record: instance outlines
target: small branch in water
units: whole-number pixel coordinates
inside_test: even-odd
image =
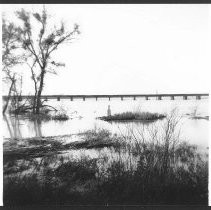
[[[49,105],[42,105],[42,107],[49,107],[55,110],[55,111],[59,111],[54,107]]]

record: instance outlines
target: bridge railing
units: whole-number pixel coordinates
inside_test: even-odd
[[[42,94],[41,99],[47,99],[45,100],[52,99],[58,99],[56,100],[65,99],[71,99],[69,100],[78,99],[82,99],[85,101],[86,98],[94,98],[97,100],[100,98],[108,98],[109,100],[112,98],[119,98],[122,100],[124,100],[124,98],[132,98],[135,100],[138,98],[144,98],[147,100],[149,100],[151,98],[155,98],[158,100],[163,100],[161,99],[165,97],[169,97],[171,100],[175,100],[176,97],[181,97],[185,100],[187,100],[189,96],[190,97],[195,97],[195,99],[199,100],[203,97],[209,97],[209,94],[207,93],[193,93],[189,94],[126,94],[122,95],[118,94],[114,95],[43,95]],[[26,99],[32,99],[35,97],[32,95],[23,95],[20,97],[21,96],[11,96],[11,98],[16,98],[18,97],[19,100]],[[9,97],[7,96],[3,96],[3,100],[5,100]]]

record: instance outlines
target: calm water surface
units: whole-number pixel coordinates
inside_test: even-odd
[[[109,129],[112,133],[123,133],[127,131],[128,127],[136,127],[140,126],[140,123],[110,123],[95,119],[96,118],[107,114],[108,105],[110,105],[112,114],[128,111],[147,111],[167,114],[171,112],[171,110],[177,107],[178,113],[182,118],[180,123],[182,139],[194,144],[195,144],[204,149],[208,147],[208,131],[209,121],[204,119],[192,119],[188,114],[196,113],[197,115],[204,116],[208,116],[209,114],[208,99],[196,100],[195,99],[185,100],[178,99],[173,101],[171,100],[146,100],[138,99],[134,101],[131,99],[124,99],[125,100],[115,99],[98,99],[98,102],[94,99],[88,99],[85,101],[79,99],[72,101],[65,99],[59,101],[55,100],[48,100],[48,104],[57,108],[65,110],[71,119],[63,122],[55,121],[40,122],[36,121],[30,121],[21,117],[16,117],[8,116],[4,118],[3,125],[3,136],[6,138],[23,138],[41,136],[53,136],[71,134],[76,134],[88,130],[88,129],[101,128]],[[151,123],[159,126],[162,122],[161,120]]]

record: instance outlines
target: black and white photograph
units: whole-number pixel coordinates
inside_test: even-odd
[[[3,167],[3,206],[12,206],[106,206],[138,206],[179,205],[208,206],[209,202],[208,186],[209,152],[209,108],[210,68],[211,6],[207,4],[1,4],[2,23],[2,69],[1,73],[2,89],[2,119],[1,123]]]

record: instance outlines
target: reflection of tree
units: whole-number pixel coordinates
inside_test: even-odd
[[[7,128],[9,132],[10,136],[10,138],[22,138],[22,134],[20,125],[20,118],[17,114],[15,117],[11,116],[3,115],[5,123],[6,121]],[[29,123],[32,127],[31,130],[30,135],[38,137],[42,137],[41,125],[41,121],[36,119],[34,120],[29,122]]]
[[[41,121],[37,119],[34,120],[34,124],[35,136],[38,137],[42,137],[41,125]]]
[[[20,129],[20,123],[18,115],[15,117],[11,118],[12,126],[13,124],[14,136],[16,138],[22,138],[22,135]]]
[[[10,137],[13,138],[14,137],[13,132],[10,126],[8,119],[6,115],[3,115],[4,121],[6,122],[8,130],[10,134]]]
[[[22,138],[22,136],[20,128],[20,122],[18,116],[14,117],[11,117],[10,115],[9,119],[6,115],[4,115],[4,119],[7,125],[8,130],[10,134],[10,137],[13,138]]]

